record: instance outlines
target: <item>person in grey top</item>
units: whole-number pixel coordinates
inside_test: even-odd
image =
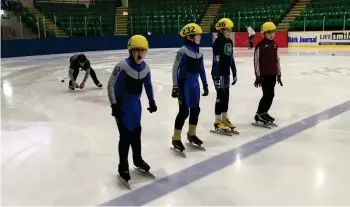
[[[99,81],[94,70],[91,67],[90,62],[86,57],[84,54],[75,54],[77,55],[73,55],[70,59],[70,64],[68,74],[70,79],[69,84],[69,90],[74,92],[75,88],[79,88],[82,89],[85,87],[85,83],[88,78],[89,74],[97,87],[102,88],[102,84]],[[80,68],[85,71],[85,75],[83,80],[81,84],[79,86],[76,81],[79,71]]]

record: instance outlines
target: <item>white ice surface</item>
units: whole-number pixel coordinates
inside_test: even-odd
[[[67,71],[70,54],[1,59],[1,110],[1,205],[47,206],[58,205],[97,205],[128,192],[116,180],[118,160],[117,146],[118,140],[118,130],[112,116],[105,85],[115,64],[128,55],[127,51],[86,52],[86,54],[105,89],[97,89],[89,78],[84,90],[68,93],[67,88],[68,82],[61,83],[60,79]],[[350,205],[349,159],[350,155],[350,114],[347,112],[263,151],[181,189],[151,202],[150,205]],[[209,133],[213,125],[214,117],[215,91],[210,77],[211,63],[211,48],[203,48],[210,93],[209,97],[201,97],[201,111],[197,134],[205,142],[206,152],[188,149],[186,160],[169,151],[174,122],[178,110],[177,101],[171,98],[172,76],[171,70],[176,54],[176,49],[155,49],[149,51],[146,60],[150,64],[158,112],[151,114],[146,110],[148,101],[145,93],[142,98],[143,107],[142,126],[142,149],[144,159],[151,165],[153,173],[159,178],[166,176],[254,139],[271,131],[266,129],[254,128],[250,124],[256,111],[262,90],[254,88],[253,52],[245,49],[235,49],[235,56],[238,73],[238,83],[231,88],[230,95],[229,116],[236,125],[241,134],[233,137],[222,136]],[[276,86],[276,95],[270,114],[275,117],[281,127],[346,101],[350,99],[350,50],[279,49],[284,87]],[[152,181],[131,171],[132,183],[135,189]],[[182,134],[184,142],[187,128],[187,123]],[[132,167],[132,158],[130,149],[129,160]],[[79,80],[84,76],[81,72]]]

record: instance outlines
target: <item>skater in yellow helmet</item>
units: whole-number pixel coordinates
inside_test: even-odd
[[[259,103],[258,109],[254,118],[255,122],[254,125],[269,127],[268,125],[275,125],[272,123],[276,120],[268,114],[268,112],[272,104],[275,95],[274,90],[276,83],[276,81],[282,86],[280,61],[278,54],[278,46],[274,40],[276,27],[273,22],[267,22],[262,25],[261,30],[264,36],[264,39],[260,41],[257,45],[255,49],[254,58],[254,67],[256,79],[254,83],[255,87],[262,87],[263,95]]]
[[[143,159],[141,155],[141,115],[142,113],[140,100],[143,86],[144,86],[149,102],[149,112],[152,113],[157,111],[157,107],[155,103],[151,78],[151,74],[149,66],[144,61],[148,48],[149,48],[147,39],[143,36],[139,35],[134,35],[129,39],[127,47],[129,51],[129,57],[119,62],[115,67],[110,77],[108,84],[108,94],[112,110],[112,116],[115,117],[119,131],[120,137],[118,149],[119,153],[119,164],[118,169],[119,175],[124,184],[129,187],[128,181],[130,178],[128,160],[128,154],[130,146],[131,146],[133,153],[133,161],[137,169],[147,174],[149,174],[150,167]]]
[[[180,36],[184,38],[185,44],[178,50],[173,67],[173,83],[172,98],[178,98],[179,106],[179,111],[175,121],[174,132],[172,139],[173,150],[180,153],[182,156],[186,156],[183,152],[185,149],[181,141],[181,134],[184,123],[189,115],[189,130],[187,133],[187,138],[189,142],[199,146],[203,143],[196,135],[196,130],[200,109],[199,103],[200,101],[200,90],[198,78],[200,77],[202,81],[204,91],[203,96],[207,96],[209,92],[204,66],[203,55],[201,51],[200,53],[199,47],[202,31],[201,27],[193,22],[183,27],[180,32]]]
[[[211,72],[212,77],[217,94],[215,105],[215,120],[214,125],[215,131],[211,129],[211,132],[215,132],[223,134],[230,133],[238,133],[233,130],[237,127],[232,123],[230,121],[227,114],[228,109],[229,97],[229,90],[231,82],[230,79],[230,69],[232,73],[232,85],[236,84],[237,78],[237,74],[235,62],[233,54],[233,42],[230,37],[232,29],[234,25],[230,19],[226,18],[222,18],[217,22],[215,27],[218,31],[218,36],[212,45],[213,55],[212,71]]]

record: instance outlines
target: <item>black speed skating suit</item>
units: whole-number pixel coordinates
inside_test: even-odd
[[[68,74],[70,79],[69,84],[69,88],[74,91],[74,87],[72,85],[72,81],[76,81],[79,71],[80,68],[86,72],[83,81],[83,83],[85,83],[89,75],[90,75],[94,82],[96,86],[101,87],[102,87],[102,85],[99,81],[94,70],[91,67],[90,62],[86,57],[84,54],[77,54],[70,57],[70,64]]]

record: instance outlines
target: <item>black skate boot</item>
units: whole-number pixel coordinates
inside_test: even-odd
[[[274,123],[275,119],[272,117],[266,112],[262,114],[263,118],[267,120],[269,125],[277,127],[278,126]]]
[[[267,112],[266,112],[261,115],[267,120],[271,122],[274,122],[276,120],[274,118],[270,116]]]
[[[181,140],[172,140],[172,143],[173,147],[170,147],[171,150],[183,157],[186,157],[185,153],[183,152],[185,149],[185,148],[182,143]]]
[[[74,92],[75,90],[75,88],[73,86],[69,86],[68,88],[69,92]]]
[[[255,122],[253,123],[252,124],[252,125],[259,126],[267,128],[271,128],[268,125],[269,121],[267,120],[266,119],[262,114],[256,114],[254,118]]]
[[[126,169],[119,168],[118,171],[119,175],[118,176],[119,180],[129,189],[131,189],[130,184],[128,182],[131,178],[129,172],[129,171],[126,167]]]
[[[97,87],[102,88],[104,86],[100,83],[96,84]]]
[[[187,138],[190,143],[194,146],[200,149],[205,151],[205,148],[201,147],[201,146],[203,143],[203,141],[199,139],[196,135],[191,136],[187,134]]]
[[[156,178],[155,177],[152,173],[149,172],[150,168],[150,167],[146,162],[142,160],[139,164],[138,162],[137,165],[135,163],[135,170],[136,170],[144,175],[148,176],[152,178]]]

